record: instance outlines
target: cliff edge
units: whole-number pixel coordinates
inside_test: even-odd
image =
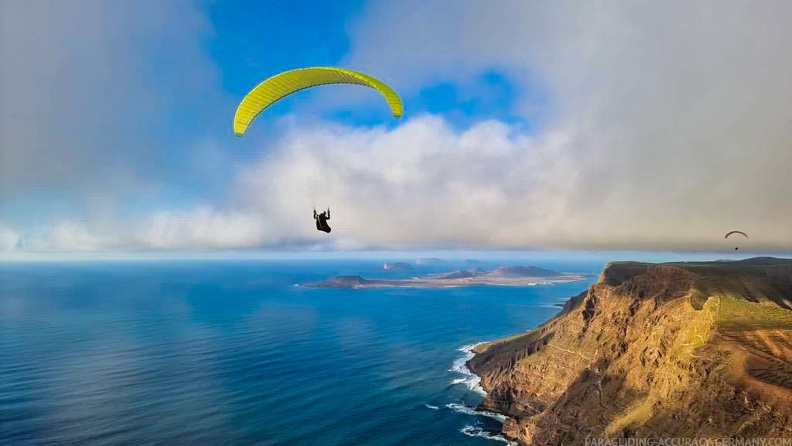
[[[560,314],[531,332],[476,347],[476,356],[467,363],[470,369],[480,376],[487,395],[479,408],[509,416],[502,430],[505,436],[522,444],[541,445],[583,444],[587,438],[648,437],[792,437],[792,259],[757,258],[734,262],[702,262],[651,264],[631,262],[608,263],[598,282],[583,293],[568,300]]]

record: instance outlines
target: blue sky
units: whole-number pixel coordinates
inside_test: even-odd
[[[279,0],[264,2],[248,1],[211,3],[207,11],[215,32],[209,46],[211,55],[219,68],[223,89],[232,96],[240,98],[263,79],[286,70],[310,66],[340,66],[350,50],[349,27],[362,16],[366,2],[358,0],[347,0],[335,2],[296,2]],[[442,114],[458,125],[469,125],[476,120],[492,118],[515,122],[523,120],[513,112],[518,88],[507,75],[493,68],[484,70],[465,88],[448,81],[438,79],[404,95],[403,100],[411,114],[429,113]],[[395,125],[383,103],[369,103],[365,106],[351,107],[347,104],[323,111],[322,117],[355,126]],[[288,114],[312,101],[316,91],[306,91],[285,99],[268,109],[265,116],[271,119]],[[339,97],[356,88],[343,86],[325,94]],[[370,73],[388,82],[388,72]],[[388,58],[388,53],[382,52],[381,58]]]
[[[349,18],[359,14],[365,2],[360,1],[312,2],[270,1],[265,2],[246,0],[237,2],[216,2],[209,4],[208,13],[214,28],[214,36],[210,44],[210,53],[222,69],[222,83],[225,90],[232,94],[240,97],[266,76],[297,67],[335,65],[340,61],[349,49],[349,41],[345,26]]]
[[[775,252],[792,249],[792,196],[783,166],[792,164],[787,116],[792,74],[785,48],[792,33],[781,19],[785,5],[743,5],[720,9],[704,2],[692,10],[685,2],[628,5],[561,2],[504,1],[493,4],[471,0],[406,1],[348,0],[331,2],[146,0],[135,2],[80,0],[72,2],[4,2],[0,7],[1,96],[0,252],[244,250],[471,249],[720,250],[724,231],[742,229],[752,234],[750,249]],[[404,99],[405,115],[396,121],[375,91],[355,86],[322,86],[284,99],[260,115],[244,138],[233,137],[231,122],[237,102],[259,81],[287,69],[320,65],[341,66],[366,72],[390,84]],[[336,208],[333,237],[321,237],[312,230],[311,206]]]

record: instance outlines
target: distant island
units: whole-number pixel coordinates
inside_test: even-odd
[[[584,280],[586,276],[581,274],[563,273],[532,266],[504,266],[489,272],[479,268],[455,271],[435,276],[415,277],[407,279],[367,279],[357,275],[349,275],[337,276],[329,280],[305,283],[303,286],[315,288],[372,288],[395,287],[430,288],[437,288],[458,287],[480,285],[507,286],[527,286]]]
[[[443,264],[447,262],[443,260],[438,258],[418,258],[415,263],[419,265],[426,265],[439,264]]]
[[[496,277],[558,277],[563,276],[563,274],[547,269],[531,266],[507,266],[505,267],[501,267],[489,274]]]
[[[387,262],[383,264],[383,269],[389,271],[408,271],[413,270],[413,266],[409,263],[403,262]]]

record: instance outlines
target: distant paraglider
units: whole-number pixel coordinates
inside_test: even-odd
[[[728,239],[731,235],[735,234],[739,234],[743,236],[747,239],[748,239],[748,235],[744,232],[740,231],[730,231],[725,235],[724,239]],[[739,247],[735,247],[734,249],[739,251]]]
[[[243,136],[250,124],[258,114],[279,100],[298,91],[316,86],[335,84],[351,84],[369,87],[378,91],[385,99],[390,107],[394,117],[400,118],[403,112],[403,104],[397,93],[385,83],[373,77],[363,73],[341,68],[327,67],[309,67],[282,72],[263,81],[254,88],[242,99],[236,111],[233,124],[234,131],[237,136]]]

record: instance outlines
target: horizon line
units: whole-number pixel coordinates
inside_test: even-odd
[[[495,259],[532,257],[539,258],[558,258],[599,259],[605,257],[623,256],[646,257],[684,257],[700,258],[709,257],[715,260],[737,260],[754,257],[765,257],[792,258],[792,253],[765,251],[724,251],[692,250],[688,251],[676,250],[636,250],[616,249],[611,250],[571,249],[422,249],[370,249],[366,250],[333,250],[311,251],[273,250],[177,251],[95,251],[87,252],[71,251],[49,252],[0,252],[0,263],[33,262],[97,261],[172,260],[292,260],[374,259],[382,260],[389,256],[395,260],[412,258],[431,257],[444,258],[450,260],[479,260],[474,257]]]

